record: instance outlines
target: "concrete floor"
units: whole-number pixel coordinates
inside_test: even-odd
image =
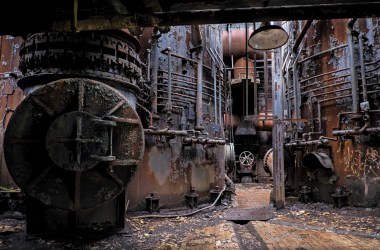
[[[249,184],[235,184],[236,193],[230,201],[223,199],[221,205],[210,207],[210,203],[197,206],[201,211],[194,209],[184,208],[173,210],[162,210],[153,217],[147,212],[139,213],[127,213],[125,229],[115,234],[90,239],[75,235],[61,235],[61,239],[41,236],[31,236],[25,234],[25,220],[22,216],[14,218],[4,216],[0,221],[0,249],[146,249],[264,249],[380,249],[380,207],[368,208],[356,208],[352,207],[334,208],[331,204],[319,203],[301,204],[297,198],[287,197],[285,208],[277,211],[270,207],[269,198],[271,190],[270,184],[251,183]],[[195,213],[187,216],[179,216],[190,213]],[[235,217],[241,219],[232,221]]]

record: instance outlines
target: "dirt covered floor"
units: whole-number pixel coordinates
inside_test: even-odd
[[[273,216],[269,219],[254,221],[230,221],[228,216],[234,208],[239,207],[239,197],[233,195],[231,200],[223,199],[220,205],[203,204],[193,209],[186,207],[168,210],[162,210],[158,213],[153,213],[154,218],[147,212],[126,213],[126,225],[124,229],[114,232],[103,234],[95,232],[85,235],[70,233],[63,235],[50,236],[42,235],[27,235],[25,231],[26,225],[24,213],[7,211],[2,214],[0,220],[0,249],[122,249],[263,249],[276,249],[275,245],[282,249],[281,244],[296,244],[291,249],[320,249],[316,243],[308,245],[290,238],[295,236],[290,233],[300,230],[300,240],[307,235],[311,237],[311,230],[321,235],[328,233],[342,237],[349,237],[358,244],[366,244],[361,248],[354,245],[345,249],[376,249],[377,243],[380,247],[380,207],[366,208],[346,207],[334,208],[332,204],[318,203],[303,204],[295,197],[287,197],[285,208],[277,211],[270,208],[266,194],[269,195],[271,187],[267,184],[253,183],[249,185],[236,184],[236,189],[244,192],[261,193],[260,197],[253,199],[257,203],[259,199],[263,200],[263,207],[273,212]],[[273,242],[273,239],[285,234],[279,230],[280,226],[293,229],[284,231],[290,241]]]

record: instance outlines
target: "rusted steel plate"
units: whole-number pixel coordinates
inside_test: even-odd
[[[115,121],[110,121],[103,118],[110,115],[129,120],[139,120],[139,117],[124,96],[114,89],[100,82],[83,78],[71,78],[53,82],[33,92],[19,105],[11,118],[5,134],[4,143],[5,157],[10,173],[19,187],[29,195],[48,206],[68,210],[79,210],[92,208],[112,200],[122,192],[134,174],[137,164],[142,159],[144,148],[144,137],[141,124],[132,124]],[[110,164],[113,160],[118,160],[118,164]],[[98,123],[101,118],[106,120],[102,123]]]

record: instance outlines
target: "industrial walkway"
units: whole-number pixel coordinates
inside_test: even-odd
[[[299,202],[297,198],[287,198],[285,208],[277,211],[270,207],[270,196],[271,188],[270,184],[259,183],[235,184],[236,195],[233,195],[231,201],[223,200],[221,205],[215,206],[209,208],[210,204],[199,205],[197,209],[208,208],[187,216],[170,216],[174,214],[182,215],[199,210],[186,208],[171,210],[161,209],[160,213],[152,213],[157,216],[153,218],[144,217],[136,218],[136,213],[128,212],[125,229],[115,234],[94,238],[86,239],[79,235],[62,235],[58,238],[39,236],[30,236],[25,233],[25,218],[20,214],[14,214],[12,218],[3,216],[0,220],[0,249],[36,249],[41,250],[50,249],[68,249],[95,250],[112,249],[116,250],[125,249],[152,249],[167,250],[186,249],[190,250],[237,249],[241,250],[268,249],[295,249],[299,250],[342,249],[365,249],[374,250],[380,249],[380,207],[370,208],[355,208],[351,207],[335,208],[330,204],[318,203],[303,204]],[[150,216],[147,211],[139,214]]]
[[[130,236],[129,240],[133,249],[197,249],[201,250],[210,249],[314,249],[380,249],[380,208],[348,208],[334,209],[332,205],[319,203],[315,204],[302,204],[294,199],[286,204],[292,208],[276,211],[270,208],[270,195],[271,189],[269,185],[253,184],[236,184],[236,195],[233,207],[213,211],[210,215],[206,213],[192,217],[181,217],[174,219],[160,219],[132,220],[136,232],[146,232],[137,236],[137,240]],[[245,209],[249,211],[268,211],[254,220],[247,223],[243,221],[228,221],[237,213],[241,213]],[[160,235],[157,243],[152,245],[156,236],[156,232]],[[271,211],[274,215],[269,219],[264,217],[271,217]],[[250,216],[243,212],[242,216]]]

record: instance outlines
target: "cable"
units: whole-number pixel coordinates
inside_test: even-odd
[[[169,214],[167,215],[156,215],[158,214],[151,215],[153,214],[147,215],[143,215],[139,216],[131,217],[131,219],[150,218],[167,218],[180,217],[184,217],[189,216],[194,214],[212,207],[215,206],[215,205],[221,196],[224,191],[225,191],[226,186],[225,184],[223,188],[220,192],[218,196],[215,200],[214,203],[209,206],[205,207],[189,213],[187,213],[180,215]]]

